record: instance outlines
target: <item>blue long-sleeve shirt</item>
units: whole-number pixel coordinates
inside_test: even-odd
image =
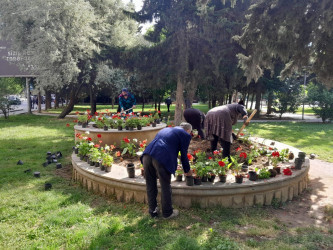
[[[190,143],[191,137],[183,128],[179,127],[167,127],[158,132],[154,139],[146,148],[141,157],[142,162],[142,156],[146,154],[149,155],[158,161],[168,171],[172,174],[174,174],[177,168],[177,161],[178,153],[181,152],[181,160],[184,171],[186,173],[190,170],[190,166],[189,161],[187,156],[188,148]]]

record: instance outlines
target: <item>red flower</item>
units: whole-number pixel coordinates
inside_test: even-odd
[[[271,147],[269,147],[269,150],[273,150],[273,148]]]
[[[239,147],[235,150],[237,151],[241,151],[242,149],[243,148]]]
[[[159,115],[161,112],[162,111],[158,111]]]
[[[193,160],[193,156],[189,153],[187,154],[188,160],[192,161]]]
[[[215,155],[217,155],[221,152],[217,150],[216,150],[212,153]]]
[[[211,158],[213,157],[208,157],[209,160],[213,159]]]
[[[103,119],[100,117],[98,117],[98,120],[101,121]]]
[[[90,113],[90,110],[88,109],[85,111],[88,113]]]
[[[241,152],[243,153],[240,153],[240,158],[242,158],[246,159],[247,158],[247,154],[245,152]]]
[[[77,110],[76,114],[78,115],[79,113]]]
[[[142,143],[141,142],[139,146],[142,148],[144,147],[144,144]]]
[[[117,157],[120,157],[121,155],[120,151],[117,151],[116,154]]]
[[[219,166],[224,167],[225,165],[226,164],[222,161],[220,161],[218,162]]]
[[[285,168],[283,171],[284,175],[292,175],[292,170],[291,172],[290,168]]]
[[[195,155],[200,152],[200,149],[196,150],[193,152],[193,155]]]
[[[78,133],[77,132],[76,137],[80,137],[80,133]]]
[[[123,137],[123,141],[126,143],[129,143],[131,141],[126,137],[124,139]]]
[[[97,134],[97,137],[100,138],[102,137],[101,134]]]
[[[76,123],[79,121],[77,120],[72,121]]]
[[[71,125],[68,123],[65,125],[68,127]]]
[[[98,112],[93,113],[95,114],[96,117],[98,114]]]
[[[271,156],[275,157],[279,157],[280,156],[278,151],[273,151],[275,152],[272,152]]]
[[[92,138],[88,137],[87,139],[88,141],[92,141]]]
[[[244,136],[244,133],[240,133],[240,136]]]

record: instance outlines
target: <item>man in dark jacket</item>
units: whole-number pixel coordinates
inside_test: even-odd
[[[198,131],[198,135],[203,139],[205,138],[204,132],[203,131],[205,118],[205,114],[201,111],[197,109],[191,108],[189,108],[184,111],[184,117],[186,121],[187,122],[191,124],[193,129],[195,129]]]
[[[130,92],[126,89],[128,88],[124,88],[123,87],[122,92],[119,96],[119,104],[121,112],[126,112],[126,114],[133,112],[133,110],[136,106],[136,100],[133,94],[129,93]]]
[[[217,149],[217,144],[219,140],[223,150],[223,157],[230,157],[230,153],[232,130],[232,126],[236,124],[239,114],[243,119],[247,119],[247,112],[245,108],[242,104],[228,104],[223,106],[219,106],[212,109],[208,111],[206,115],[205,124],[205,130],[207,139],[211,141],[211,150],[214,151]]]
[[[146,181],[147,192],[149,207],[149,212],[152,217],[158,216],[157,197],[158,192],[157,183],[157,177],[158,175],[161,188],[161,195],[162,213],[164,218],[171,218],[175,217],[179,214],[179,210],[173,209],[172,205],[171,174],[175,174],[177,167],[178,152],[181,151],[181,160],[185,175],[192,175],[192,171],[190,169],[189,161],[187,157],[187,153],[191,138],[190,134],[192,129],[191,125],[187,123],[183,123],[178,127],[170,127],[162,129],[156,136],[152,142],[147,146],[141,157],[141,161],[143,164]]]
[[[165,101],[166,104],[168,109],[168,112],[170,112],[170,106],[172,103],[172,101],[170,97],[168,97]]]

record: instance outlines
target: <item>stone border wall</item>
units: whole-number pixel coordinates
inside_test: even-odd
[[[237,208],[256,205],[271,205],[273,200],[280,202],[285,202],[291,200],[305,190],[308,184],[308,174],[310,166],[309,159],[306,159],[301,170],[293,171],[292,176],[283,176],[282,174],[277,177],[253,182],[248,180],[241,184],[231,182],[223,184],[218,182],[200,186],[186,186],[184,182],[172,182],[173,203],[180,207],[188,208],[194,205],[202,207],[220,206],[225,207]],[[79,182],[90,191],[108,196],[115,196],[118,201],[125,202],[129,202],[133,201],[141,203],[147,203],[146,190],[145,183],[143,177],[131,179],[126,177],[126,170],[122,166],[123,173],[114,177],[109,173],[107,174],[96,168],[89,166],[86,162],[82,161],[74,154],[72,155],[73,173],[73,179]],[[296,148],[293,153],[298,153]],[[137,176],[139,174],[137,169]]]

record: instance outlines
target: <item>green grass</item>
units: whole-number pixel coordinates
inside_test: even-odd
[[[46,167],[42,167],[47,151],[61,151],[64,156],[61,160],[65,170],[70,168],[70,154],[74,141],[73,124],[70,119],[61,120],[46,116],[19,115],[11,116],[9,120],[0,119],[0,249],[183,249],[270,249],[307,249],[330,248],[333,243],[333,232],[323,227],[315,228],[289,228],[274,217],[274,209],[268,208],[229,209],[217,208],[202,209],[198,208],[181,209],[179,219],[169,221],[150,219],[147,213],[147,205],[117,202],[110,198],[101,197],[88,192],[79,185],[61,177],[53,164]],[[270,124],[255,124],[250,128],[259,133],[263,130],[268,137],[276,136],[291,141],[295,139],[290,128],[304,129],[309,132],[318,133],[322,137],[330,137],[333,127],[321,127],[323,132],[303,124]],[[41,172],[41,178],[34,178],[32,173],[23,173],[27,169]],[[52,182],[53,188],[49,191],[44,191],[44,182]],[[20,158],[25,165],[15,165]],[[308,138],[305,143],[313,143]],[[66,123],[70,123],[71,127],[66,127]]]
[[[289,122],[278,122],[276,123],[271,122],[267,123],[251,123],[247,130],[253,135],[259,137],[266,138],[278,141],[295,147],[300,149],[308,154],[313,153],[319,156],[319,158],[326,161],[333,162],[333,124],[313,123]]]
[[[309,115],[313,115],[315,114],[311,107],[305,107],[304,110],[304,114]],[[302,106],[301,106],[297,109],[296,114],[302,114],[302,110],[303,110]]]

